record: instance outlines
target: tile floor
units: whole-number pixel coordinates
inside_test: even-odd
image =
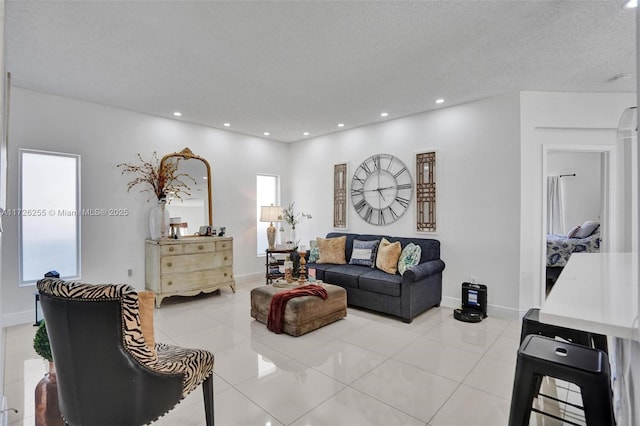
[[[490,317],[478,324],[461,323],[453,319],[451,308],[434,308],[416,318],[411,324],[366,311],[350,308],[345,319],[297,338],[274,334],[250,317],[250,289],[263,283],[260,279],[238,285],[236,294],[224,289],[221,293],[190,298],[177,297],[166,299],[155,315],[156,340],[188,347],[204,348],[215,353],[215,417],[217,425],[268,426],[284,425],[307,426],[369,425],[474,426],[507,424],[521,322]],[[34,425],[33,389],[45,372],[45,363],[31,349],[35,327],[27,324],[8,328],[6,333],[5,390],[9,406],[18,408],[21,412],[9,416],[9,425]],[[153,425],[204,425],[202,394],[199,388]],[[553,402],[547,404],[545,410],[579,423],[583,422],[576,411]],[[562,400],[574,399],[577,392],[559,384],[553,391]],[[530,424],[559,425],[564,423],[533,413]]]

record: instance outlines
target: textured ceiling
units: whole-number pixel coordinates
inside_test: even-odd
[[[173,111],[182,111],[180,120],[262,137],[267,130],[271,139],[290,142],[341,130],[336,125],[344,122],[342,130],[519,90],[552,91],[635,92],[635,12],[622,8],[623,0],[603,1],[422,1],[418,2],[304,1],[257,2],[239,1],[6,1],[6,65],[16,86],[170,118]],[[631,79],[609,80],[619,73],[632,73]],[[442,106],[433,104],[440,97],[447,100]],[[379,117],[384,110],[389,116]]]

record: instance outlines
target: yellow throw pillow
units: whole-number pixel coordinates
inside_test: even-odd
[[[138,291],[139,308],[140,322],[142,332],[146,345],[155,353],[154,319],[154,309],[155,297],[153,291]]]
[[[383,237],[379,245],[376,260],[376,268],[381,270],[390,274],[396,274],[397,270],[398,262],[402,249],[401,245],[399,241],[391,243]]]
[[[340,236],[342,237],[329,238],[327,239],[318,237],[317,239],[319,252],[319,258],[317,263],[322,264],[346,264],[345,248],[346,244],[346,236]]]

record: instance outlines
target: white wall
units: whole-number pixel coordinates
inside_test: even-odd
[[[531,307],[540,305],[542,260],[542,198],[544,194],[542,184],[542,148],[544,144],[591,145],[616,145],[616,131],[621,114],[627,107],[635,105],[637,95],[629,93],[593,93],[521,92],[521,115],[521,175],[520,208],[521,214],[520,237],[520,310],[524,312]]]
[[[461,283],[474,276],[487,285],[490,311],[514,317],[518,309],[520,193],[520,97],[515,93],[398,119],[312,139],[292,145],[290,151],[290,195],[299,209],[312,214],[314,218],[297,227],[297,235],[303,242],[325,234],[332,229],[333,164],[349,162],[350,176],[359,163],[374,153],[388,153],[397,156],[411,168],[415,178],[414,153],[437,149],[437,184],[438,232],[434,235],[418,235],[414,230],[414,203],[410,211],[393,224],[383,227],[368,225],[356,215],[353,207],[349,205],[348,231],[356,233],[380,233],[396,236],[418,236],[435,238],[441,241],[441,256],[447,266],[443,274],[443,304],[453,306],[460,305]]]
[[[82,217],[82,281],[93,283],[118,282],[129,283],[139,289],[144,289],[144,239],[149,237],[148,214],[153,204],[135,189],[127,194],[126,185],[130,178],[122,175],[116,165],[123,162],[136,163],[138,152],[148,159],[155,150],[160,156],[189,147],[195,153],[207,159],[211,163],[214,206],[214,226],[227,226],[227,235],[234,237],[234,272],[236,277],[263,271],[263,260],[256,257],[255,192],[256,173],[276,174],[287,180],[287,144],[199,126],[171,119],[160,118],[13,87],[11,105],[8,207],[17,207],[18,148],[28,148],[81,154],[81,202],[83,208],[128,208],[131,214],[126,217]],[[7,325],[33,320],[33,286],[18,288],[18,252],[17,219],[6,217],[4,223],[2,269],[2,309]],[[133,269],[133,277],[127,277],[127,269]]]
[[[82,207],[87,208],[129,208],[131,215],[125,218],[84,217],[82,224],[82,280],[89,282],[129,282],[137,288],[144,288],[144,238],[148,236],[148,212],[151,207],[142,193],[126,193],[127,176],[121,176],[115,164],[135,161],[138,151],[148,157],[155,149],[160,155],[188,147],[209,160],[213,170],[214,225],[225,226],[235,241],[235,275],[263,274],[263,259],[255,256],[255,173],[279,174],[282,179],[282,205],[295,200],[297,210],[313,214],[313,218],[297,226],[297,237],[305,244],[309,239],[325,235],[332,228],[333,164],[347,161],[352,169],[373,153],[390,153],[402,159],[414,171],[414,153],[437,149],[438,233],[422,235],[439,239],[445,264],[443,305],[459,306],[460,284],[474,276],[489,287],[490,313],[514,317],[533,303],[535,282],[539,282],[541,231],[541,147],[543,143],[615,143],[615,129],[622,110],[635,102],[635,96],[627,94],[514,93],[323,136],[290,145],[45,94],[13,88],[9,160],[10,164],[8,207],[17,207],[17,152],[20,147],[77,153],[82,156]],[[6,218],[3,246],[2,303],[5,318],[11,323],[32,321],[33,287],[18,288],[17,221]],[[381,228],[364,223],[349,206],[349,231],[414,237],[414,207],[395,224]],[[127,268],[135,271],[132,279],[127,278]]]
[[[561,175],[574,174],[577,176],[566,176],[561,178],[563,197],[565,232],[575,226],[581,225],[588,220],[600,221],[602,203],[601,192],[601,154],[590,152],[549,152],[547,160],[547,175]]]
[[[6,145],[6,141],[3,136],[6,123],[3,115],[0,119],[0,149],[0,207],[6,208],[6,191],[7,187],[6,176],[7,164]],[[5,75],[4,34],[5,4],[5,0],[0,0],[0,94],[4,94],[5,90]],[[5,326],[3,322],[3,310],[0,303],[0,407],[2,403],[4,383],[5,336]],[[2,270],[2,233],[0,233],[0,275]],[[0,111],[4,111],[6,106],[3,97],[0,101]],[[0,282],[0,300],[4,299],[1,281]],[[0,423],[4,416],[0,414]]]

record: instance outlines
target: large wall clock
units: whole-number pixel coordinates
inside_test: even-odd
[[[376,154],[366,159],[355,169],[351,184],[351,199],[354,207],[359,216],[367,222],[374,225],[384,225],[392,223],[399,219],[410,206],[413,190],[413,182],[409,171],[402,161],[393,155],[385,154]]]

